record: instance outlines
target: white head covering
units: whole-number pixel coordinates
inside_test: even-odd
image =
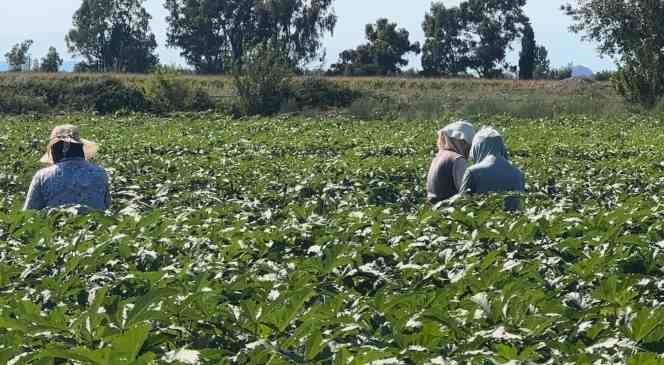
[[[76,144],[82,144],[86,161],[94,158],[98,150],[97,144],[91,141],[80,138],[80,128],[77,126],[68,124],[55,127],[52,131],[50,137],[49,142],[46,149],[46,153],[41,157],[40,162],[51,165],[55,163],[52,154],[52,148],[56,143],[61,142]]]
[[[451,138],[460,140],[464,140],[468,145],[472,145],[475,134],[474,126],[470,123],[464,120],[460,120],[456,122],[451,124],[450,124],[443,128],[440,132]]]
[[[476,162],[480,162],[489,155],[493,155],[499,157],[507,158],[507,152],[501,134],[493,128],[489,127],[485,127],[478,132],[474,138],[470,154],[470,159]]]

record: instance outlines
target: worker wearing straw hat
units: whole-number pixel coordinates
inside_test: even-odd
[[[72,125],[61,125],[53,129],[45,153],[39,161],[49,166],[39,171],[34,177],[30,186],[24,209],[42,209],[50,207],[67,206],[78,206],[84,208],[83,210],[107,210],[110,204],[110,198],[108,178],[105,170],[89,162],[97,153],[97,145],[93,142],[81,138],[79,127]]]

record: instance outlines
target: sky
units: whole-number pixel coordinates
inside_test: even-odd
[[[79,60],[67,53],[64,37],[71,27],[73,13],[80,6],[81,0],[22,0],[18,1],[0,0],[3,5],[0,14],[0,54],[3,55],[12,45],[25,39],[33,39],[35,43],[30,51],[33,57],[43,57],[50,46],[55,46],[66,61]],[[365,42],[364,33],[365,24],[374,22],[381,17],[385,17],[411,32],[411,40],[422,42],[424,37],[421,27],[425,12],[430,8],[431,0],[335,0],[334,7],[339,20],[333,36],[326,36],[323,42],[326,55],[325,67],[335,62],[339,53],[345,49],[353,48]],[[559,67],[570,63],[587,66],[595,71],[615,68],[614,63],[608,58],[601,58],[593,44],[581,41],[581,36],[569,33],[570,19],[559,10],[560,6],[568,0],[529,0],[525,12],[531,19],[538,43],[547,47],[552,66]],[[158,52],[162,63],[184,65],[184,61],[179,55],[179,50],[165,47],[166,31],[166,12],[163,6],[163,0],[146,0],[146,7],[153,17],[151,25],[159,44]],[[517,63],[519,43],[516,43],[509,59],[513,63]],[[421,68],[418,57],[410,57],[411,62],[408,67]],[[443,0],[447,6],[457,5],[460,0]]]

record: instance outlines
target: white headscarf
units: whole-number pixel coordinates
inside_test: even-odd
[[[468,158],[469,151],[475,133],[473,125],[465,121],[459,121],[448,125],[439,131],[438,133],[442,143],[441,148],[453,151],[467,158]]]

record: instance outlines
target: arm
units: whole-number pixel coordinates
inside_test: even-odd
[[[453,168],[453,177],[456,189],[461,193],[463,182],[467,168],[467,163],[466,159],[462,158],[458,158],[454,163]]]
[[[434,159],[431,164],[428,174],[427,179],[427,201],[432,204],[437,203],[439,195],[437,191],[437,187],[439,186],[439,181],[438,174],[439,164],[437,163],[437,159]]]
[[[32,210],[30,209],[39,210],[45,208],[46,204],[41,193],[41,188],[40,175],[38,174],[33,177],[33,178],[30,186],[28,192],[24,206],[22,210]]]
[[[467,169],[462,180],[461,189],[460,187],[459,192],[460,194],[473,193],[474,191],[474,186],[471,172]]]

